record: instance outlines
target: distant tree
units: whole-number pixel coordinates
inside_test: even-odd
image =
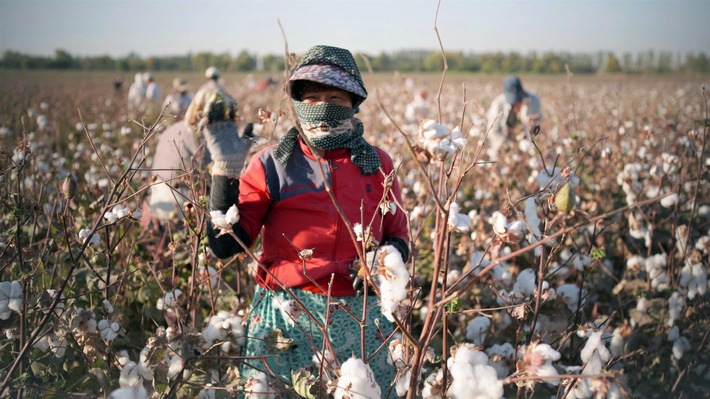
[[[284,61],[283,56],[278,56],[270,54],[263,56],[262,60],[264,71],[272,73],[277,73],[284,70]]]
[[[55,50],[55,55],[54,59],[50,62],[50,68],[61,69],[69,69],[75,67],[75,60],[67,51],[60,49]]]
[[[245,50],[242,50],[237,56],[235,60],[234,59],[234,64],[236,71],[253,71],[256,66],[256,59]]]
[[[617,73],[622,71],[620,63],[618,59],[613,53],[609,53],[608,56],[604,70],[605,73]]]

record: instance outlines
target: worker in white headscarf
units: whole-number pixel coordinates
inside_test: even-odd
[[[174,78],[172,85],[172,92],[167,95],[163,103],[163,107],[167,107],[165,112],[169,115],[173,115],[178,118],[182,118],[187,110],[192,100],[192,95],[188,92],[189,86],[186,80],[181,78]]]
[[[195,131],[197,131],[197,124],[203,117],[202,112],[210,97],[217,90],[223,98],[231,98],[219,82],[220,74],[219,68],[212,66],[205,70],[205,77],[209,80],[199,88],[185,114],[185,121],[187,125]]]
[[[145,111],[145,101],[147,88],[144,82],[143,74],[139,72],[135,74],[134,82],[129,86],[128,97],[128,111],[130,115],[134,116]]]
[[[158,111],[161,104],[161,94],[160,89],[158,85],[155,81],[153,75],[148,72],[144,74],[144,79],[146,83],[146,94],[147,106],[153,111]]]

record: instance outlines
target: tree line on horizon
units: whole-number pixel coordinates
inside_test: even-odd
[[[710,73],[710,61],[704,52],[682,54],[665,51],[648,50],[636,53],[626,52],[619,56],[609,50],[590,53],[552,52],[493,52],[479,53],[445,52],[448,70],[452,72],[497,73],[524,73],[555,74],[564,73],[567,66],[572,72],[583,74],[608,73]],[[62,49],[56,49],[54,56],[42,56],[25,54],[15,51],[5,51],[0,61],[0,68],[11,69],[101,70],[108,71],[201,71],[210,66],[215,66],[226,72],[252,72],[259,71],[278,73],[284,69],[284,56],[269,54],[260,56],[243,50],[234,56],[228,52],[219,53],[203,52],[172,56],[152,56],[142,57],[135,53],[115,58],[108,55],[92,56],[75,56]],[[392,52],[382,52],[375,55],[356,53],[356,59],[363,70],[367,70],[364,59],[368,60],[373,72],[399,71],[404,72],[435,72],[444,70],[444,63],[440,51],[426,50],[400,50]]]

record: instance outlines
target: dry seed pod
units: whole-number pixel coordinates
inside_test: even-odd
[[[65,198],[65,199],[69,199],[73,198],[77,191],[78,186],[76,180],[70,172],[64,180],[62,186],[62,192]]]

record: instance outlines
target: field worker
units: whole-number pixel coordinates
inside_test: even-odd
[[[520,80],[517,76],[509,75],[504,78],[503,85],[504,91],[494,99],[486,114],[487,127],[493,126],[489,134],[489,155],[496,155],[499,148],[509,139],[516,138],[519,133],[524,133],[527,139],[532,128],[542,122],[543,118],[540,99],[533,93],[524,90]],[[495,121],[499,114],[503,114],[501,118]]]
[[[185,205],[190,203],[193,199],[189,188],[182,176],[197,168],[205,167],[210,161],[209,153],[193,131],[182,119],[169,126],[157,136],[158,141],[154,153],[151,169],[151,180],[154,184],[150,187],[148,195],[143,204],[141,218],[141,223],[144,228],[159,231],[163,229],[166,222],[171,221],[178,222],[184,219]]]
[[[141,72],[137,72],[134,78],[134,82],[130,85],[128,93],[128,111],[131,116],[136,116],[136,115],[145,111],[145,104],[146,90],[147,88],[144,82],[143,75]]]
[[[193,130],[197,130],[197,125],[202,118],[203,117],[202,112],[210,96],[216,91],[218,91],[222,97],[229,97],[225,89],[219,84],[220,73],[219,69],[213,66],[211,66],[205,70],[205,77],[207,78],[207,82],[200,87],[196,93],[186,112],[185,119],[187,123]]]
[[[163,107],[167,107],[165,112],[170,115],[174,115],[180,119],[182,119],[192,100],[192,95],[188,92],[189,86],[186,80],[181,78],[175,78],[172,83],[172,90],[166,97],[163,103]]]
[[[250,247],[261,234],[260,262],[269,272],[260,267],[254,274],[257,284],[251,307],[244,354],[247,358],[242,369],[242,377],[247,378],[262,369],[276,374],[269,379],[283,397],[292,397],[293,391],[282,391],[291,385],[291,371],[304,367],[318,375],[319,367],[313,365],[314,354],[322,349],[323,338],[311,319],[302,314],[295,321],[280,311],[281,304],[296,303],[283,288],[287,286],[322,326],[330,305],[328,339],[340,363],[355,355],[361,357],[360,323],[349,315],[362,317],[364,301],[353,281],[352,265],[358,254],[350,233],[326,189],[327,185],[351,226],[360,223],[371,228],[372,237],[380,245],[390,244],[405,261],[409,255],[408,222],[402,209],[390,212],[380,208],[381,201],[401,203],[401,195],[392,160],[386,152],[368,143],[363,136],[363,124],[355,115],[367,95],[359,70],[351,53],[345,49],[319,45],[308,50],[291,75],[289,85],[296,116],[312,151],[296,127],[292,127],[279,142],[256,153],[241,172],[251,143],[246,137],[237,135],[235,124],[226,122],[209,124],[204,130],[205,140],[213,159],[210,209],[225,212],[236,203],[240,219],[232,226],[239,239]],[[382,315],[377,296],[367,296],[367,312],[365,346],[370,365],[385,397],[395,376],[395,368],[387,362],[387,349],[377,350],[392,331],[392,324]],[[219,235],[210,221],[207,229],[210,248],[219,258],[226,258],[244,250],[230,234]],[[284,337],[294,341],[286,351],[275,355],[268,350],[263,337],[279,328]],[[299,257],[302,250],[312,250],[310,255]]]
[[[161,94],[160,89],[157,83],[156,83],[152,74],[147,71],[144,75],[144,79],[146,83],[146,98],[148,106],[154,110],[159,110],[161,102]]]
[[[420,120],[427,118],[430,111],[430,107],[427,98],[427,93],[422,90],[418,90],[415,94],[414,98],[411,102],[407,104],[405,111],[405,117],[408,123],[419,123]]]

